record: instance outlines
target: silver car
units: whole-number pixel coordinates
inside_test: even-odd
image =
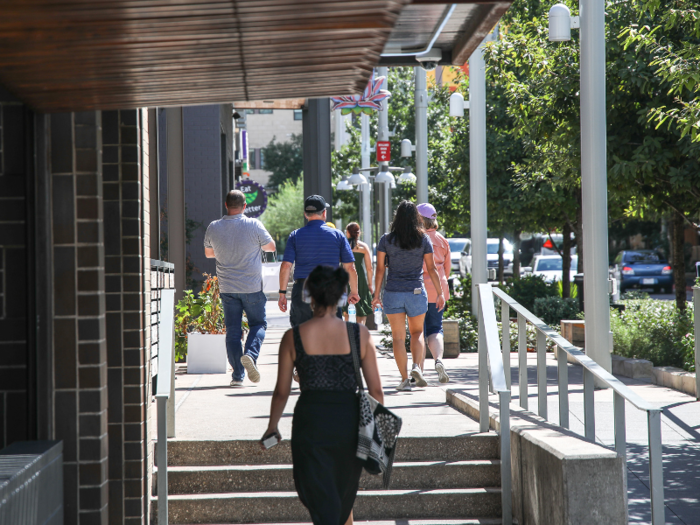
[[[459,270],[461,275],[465,276],[472,273],[472,264],[471,241],[468,239],[465,248],[461,254],[459,262]],[[498,258],[499,238],[487,238],[487,268],[498,268]],[[513,246],[509,241],[504,239],[503,243],[504,251],[504,275],[512,275],[513,271]]]

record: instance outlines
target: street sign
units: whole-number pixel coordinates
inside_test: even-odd
[[[389,141],[377,141],[376,144],[377,162],[388,162],[391,160],[390,143]]]

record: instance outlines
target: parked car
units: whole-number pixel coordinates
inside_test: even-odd
[[[472,266],[471,241],[468,240],[467,244],[461,254],[459,261],[459,270],[461,275],[464,276],[471,274]],[[487,238],[487,267],[498,269],[498,258],[499,238]],[[511,276],[513,272],[513,249],[512,244],[507,240],[503,240],[504,252],[504,273]]]
[[[562,275],[563,261],[561,256],[557,255],[538,255],[534,257],[531,267],[523,268],[523,273],[528,273],[534,275],[541,276],[547,282],[553,282],[561,279]],[[574,283],[574,276],[577,272],[578,264],[578,255],[571,255],[570,282]]]
[[[663,255],[653,250],[623,250],[617,256],[614,263],[613,273],[619,284],[620,294],[631,288],[651,288],[656,293],[670,293],[673,285],[673,270]]]
[[[452,273],[457,273],[459,270],[459,263],[461,252],[465,250],[465,248],[470,241],[468,238],[447,238],[450,247],[451,255],[451,265]]]

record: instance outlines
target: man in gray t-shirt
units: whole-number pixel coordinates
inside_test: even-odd
[[[204,240],[205,257],[216,259],[216,271],[219,283],[226,325],[226,343],[228,359],[233,369],[231,386],[242,386],[246,370],[252,382],[259,382],[260,374],[256,364],[267,326],[265,313],[266,297],[262,290],[262,272],[261,251],[274,252],[276,248],[275,242],[259,220],[246,217],[243,213],[246,206],[245,195],[237,190],[233,190],[226,196],[226,207],[228,214],[208,226]],[[241,342],[242,334],[241,320],[245,311],[249,326],[249,330],[244,353]]]

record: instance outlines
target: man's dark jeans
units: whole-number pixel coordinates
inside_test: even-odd
[[[257,362],[261,347],[264,340],[267,326],[266,317],[266,296],[262,291],[253,293],[221,293],[225,319],[226,331],[226,343],[228,360],[233,369],[232,380],[242,381],[245,376],[245,370],[240,361],[243,354],[242,341],[241,343],[242,329],[241,325],[243,312],[245,312],[249,326],[249,331],[245,346],[245,353]]]

